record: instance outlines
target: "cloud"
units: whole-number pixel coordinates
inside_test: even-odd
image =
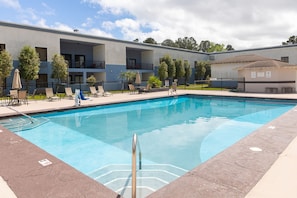
[[[115,21],[104,22],[104,27],[109,27],[111,31],[113,26],[119,27],[123,37],[129,39],[136,36],[139,38],[152,37],[159,43],[168,38],[175,40],[181,37],[190,36],[194,37],[198,42],[206,39],[214,42],[233,45],[235,49],[279,45],[290,36],[296,32],[294,21],[297,16],[295,9],[296,5],[295,1],[291,0],[276,1],[264,0],[260,1],[256,0],[230,0],[226,1],[216,0],[201,1],[191,0],[184,1],[176,0],[150,0],[152,1],[140,0],[136,2],[132,0],[121,1],[123,0],[85,0],[83,1],[101,6],[99,12],[107,14],[120,15],[129,14],[131,18],[116,19]],[[150,31],[142,32],[143,27],[149,27]]]
[[[83,33],[88,34],[94,35],[98,36],[103,37],[113,38],[113,35],[105,32],[99,29],[93,28],[92,29],[84,30],[83,29]]]
[[[65,24],[58,22],[57,22],[53,25],[49,27],[51,28],[60,30],[65,31],[73,32],[73,27],[71,27]]]
[[[88,17],[84,23],[82,23],[82,27],[91,27],[93,23],[93,19],[89,17]]]
[[[42,2],[42,4],[41,2],[42,6],[45,10],[43,12],[44,15],[55,15],[55,10],[46,4],[47,3]]]
[[[21,9],[21,8],[20,4],[18,0],[0,0],[0,2],[1,6],[2,6],[15,9],[17,10]]]

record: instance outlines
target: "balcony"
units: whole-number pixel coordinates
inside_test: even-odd
[[[153,64],[151,63],[142,63],[138,64],[128,64],[126,65],[126,69],[135,70],[153,70]]]
[[[78,68],[95,69],[105,69],[105,61],[85,61],[83,62],[77,61],[73,63],[70,62],[69,64],[69,68]]]

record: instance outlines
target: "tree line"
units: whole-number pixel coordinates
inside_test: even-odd
[[[158,70],[158,74],[159,78],[163,81],[167,79],[183,79],[185,80],[185,84],[187,84],[192,74],[192,70],[190,65],[188,62],[181,59],[174,60],[168,55],[164,55],[160,60],[160,64]],[[205,80],[210,78],[211,72],[211,66],[209,62],[207,61],[196,61],[194,66],[195,76],[195,80]]]
[[[209,52],[229,51],[233,50],[235,49],[231,46],[233,45],[228,44],[225,46],[224,44],[220,44],[207,40],[203,40],[198,44],[196,40],[192,37],[186,37],[182,38],[179,38],[175,41],[168,39],[164,40],[160,45],[165,46],[177,48],[179,48],[191,50],[211,53]],[[156,40],[150,37],[143,41],[143,43],[155,44],[157,45],[158,44]],[[139,42],[139,39],[135,39],[134,42]]]

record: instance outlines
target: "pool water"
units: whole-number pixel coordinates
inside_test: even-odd
[[[132,135],[136,132],[141,147],[143,164],[170,164],[188,170],[192,169],[225,149],[263,125],[278,117],[294,107],[297,103],[271,100],[201,96],[190,95],[186,96],[172,97],[117,104],[36,115],[35,118],[46,117],[50,121],[40,126],[29,130],[17,132],[18,135],[24,138],[84,173],[87,174],[101,167],[111,164],[131,164]]]

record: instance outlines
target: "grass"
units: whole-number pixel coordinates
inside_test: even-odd
[[[229,90],[225,88],[224,88],[208,87],[208,84],[189,84],[191,85],[186,86],[188,85],[180,85],[179,84],[178,89],[191,90]]]
[[[208,87],[208,84],[191,84],[187,86],[185,85],[180,85],[177,87],[178,89],[187,90],[221,90],[229,90],[225,88],[218,88]],[[28,99],[33,100],[44,100],[46,99],[46,95],[40,94],[41,95],[36,95],[34,96],[30,95],[29,94]],[[112,94],[123,93],[127,93],[130,91],[128,90],[113,90],[108,92],[111,92]],[[57,95],[62,98],[66,97],[65,96],[65,94],[63,93],[58,93]],[[88,93],[86,92],[83,93],[86,95],[88,95]],[[0,96],[0,100],[3,99],[5,99],[4,97],[2,98]]]

